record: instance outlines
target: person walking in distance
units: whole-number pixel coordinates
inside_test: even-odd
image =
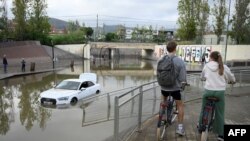
[[[3,57],[3,61],[4,73],[7,73],[7,68],[8,64],[7,59],[5,54]]]
[[[22,66],[21,68],[22,72],[25,72],[25,63],[26,63],[23,57],[21,62]]]
[[[176,130],[176,133],[182,136],[185,135],[185,131],[183,126],[184,112],[184,106],[183,102],[181,98],[181,91],[185,85],[186,83],[186,67],[184,61],[180,58],[176,56],[176,51],[177,43],[174,41],[169,41],[166,47],[168,52],[168,54],[164,56],[158,61],[157,68],[157,80],[161,88],[162,99],[166,100],[165,99],[170,95],[175,99],[177,105],[178,115],[178,126]]]
[[[213,51],[210,55],[209,61],[204,67],[201,74],[201,80],[205,81],[204,89],[205,87],[204,93],[202,97],[202,101],[201,114],[200,112],[198,130],[202,122],[202,115],[204,107],[206,103],[206,98],[209,97],[215,97],[219,99],[215,106],[215,119],[212,126],[213,126],[213,131],[218,134],[218,139],[219,141],[223,141],[224,139],[224,122],[225,102],[225,95],[224,95],[226,88],[226,84],[230,82],[231,83],[235,83],[235,79],[234,74],[232,74],[229,68],[225,65],[223,63],[221,54],[217,51]]]

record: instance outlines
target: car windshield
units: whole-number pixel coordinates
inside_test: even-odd
[[[68,81],[62,81],[62,82],[58,84],[55,88],[58,89],[64,89],[73,90],[77,90],[79,88],[80,82]]]

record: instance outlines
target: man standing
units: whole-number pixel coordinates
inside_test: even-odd
[[[21,62],[22,66],[22,69],[21,67],[22,72],[25,72],[25,63],[26,63],[23,57]]]
[[[185,135],[184,126],[183,128],[184,110],[184,106],[183,102],[181,98],[181,92],[186,83],[186,67],[184,62],[181,58],[177,57],[176,56],[176,49],[177,45],[175,41],[170,41],[167,45],[166,49],[167,47],[168,54],[162,57],[159,61],[157,65],[157,78],[158,82],[161,87],[162,99],[166,100],[165,99],[170,95],[175,99],[177,105],[178,113],[178,126],[176,130],[176,133],[182,136]]]
[[[7,73],[7,67],[8,63],[6,57],[6,55],[4,53],[3,59],[4,73]]]

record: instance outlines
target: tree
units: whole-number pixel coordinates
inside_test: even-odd
[[[179,0],[178,7],[179,18],[178,19],[179,29],[177,31],[177,35],[183,40],[193,40],[196,36],[196,26],[197,26],[195,21],[194,8],[194,1],[186,0]]]
[[[48,17],[46,15],[46,11],[47,5],[46,0],[34,0],[30,2],[31,10],[29,11],[29,15],[30,19],[28,21],[28,28],[30,36],[29,39],[38,40],[40,40],[46,37],[48,34],[50,30],[50,25],[48,21]]]
[[[215,1],[214,6],[213,10],[212,8],[213,14],[216,20],[215,21],[215,25],[213,25],[214,31],[217,37],[217,44],[219,44],[221,39],[220,36],[221,38],[222,33],[225,28],[225,21],[224,21],[226,13],[226,9],[225,0],[213,0]]]
[[[237,0],[235,4],[235,11],[236,9],[234,16],[233,14],[232,25],[232,30],[231,34],[233,39],[235,39],[236,43],[237,44],[246,43],[250,43],[249,38],[250,34],[249,30],[250,26],[249,27],[250,21],[250,8],[247,7],[250,6],[250,0]]]
[[[8,31],[7,22],[7,14],[5,5],[3,2],[2,7],[0,7],[0,40],[3,40],[7,38]],[[5,2],[2,0],[0,0],[1,3],[1,1]]]
[[[19,40],[24,40],[26,38],[27,34],[27,17],[28,5],[30,4],[30,0],[14,0],[13,2],[13,6],[12,11],[14,15],[14,20],[13,20],[16,25],[15,27],[15,31],[16,39]]]
[[[69,32],[74,32],[78,30],[79,28],[80,30],[80,26],[78,21],[77,20],[75,21],[69,21],[68,23],[68,27],[67,27]]]
[[[116,32],[119,40],[122,41],[125,39],[126,30],[125,26],[121,25],[118,25],[117,30]]]
[[[206,30],[210,9],[208,2],[208,0],[196,0],[195,2],[195,6],[196,12],[195,12],[196,17],[195,17],[197,25],[197,43],[201,44],[203,40],[203,36]]]
[[[89,39],[93,34],[93,29],[90,27],[81,27],[80,30],[84,32],[82,33]]]
[[[105,41],[109,41],[107,42],[113,41],[117,41],[118,37],[115,33],[107,33],[105,37]]]

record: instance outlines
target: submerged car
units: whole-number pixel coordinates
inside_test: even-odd
[[[64,104],[72,104],[72,105],[76,104],[78,100],[91,96],[91,95],[100,93],[100,84],[96,83],[97,79],[96,74],[92,73],[84,73],[79,76],[79,79],[68,79],[64,80],[57,85],[53,88],[45,91],[40,94],[40,100],[41,104],[47,104],[51,105],[51,104],[55,105]]]

